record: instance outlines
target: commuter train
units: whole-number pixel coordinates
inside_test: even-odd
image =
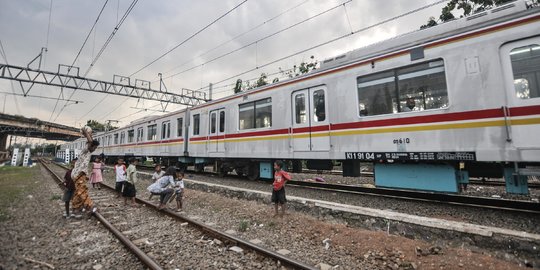
[[[525,1],[515,1],[474,15],[403,35],[323,61],[320,68],[313,72],[165,115],[143,118],[121,128],[94,135],[102,143],[96,153],[112,158],[129,156],[140,157],[159,157],[163,161],[180,165],[193,165],[199,170],[212,163],[221,175],[234,171],[251,179],[272,178],[272,162],[277,159],[290,161],[295,172],[303,162],[308,168],[319,170],[331,169],[334,161],[341,161],[345,176],[359,176],[361,162],[373,163],[376,186],[449,192],[459,192],[460,184],[467,183],[470,176],[505,177],[508,192],[527,193],[527,175],[539,174],[532,167],[540,162],[540,7]],[[84,139],[64,144],[60,153],[84,147]]]

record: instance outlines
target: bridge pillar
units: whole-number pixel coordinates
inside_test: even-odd
[[[8,134],[6,133],[0,133],[0,151],[7,151],[7,142]]]

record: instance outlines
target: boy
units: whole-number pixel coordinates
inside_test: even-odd
[[[291,180],[291,176],[286,172],[282,169],[283,165],[283,162],[278,160],[279,161],[275,161],[274,166],[275,173],[274,176],[273,189],[271,201],[275,204],[275,213],[274,217],[278,215],[278,204],[282,205],[281,206],[282,212],[281,217],[285,216],[286,208],[285,182]]]
[[[156,164],[154,170],[155,168],[155,172],[152,175],[152,182],[154,183],[166,173],[163,170],[162,172],[161,166],[160,164]]]
[[[175,189],[174,187],[175,192],[177,205],[176,212],[181,212],[182,210],[182,202],[184,190],[184,180],[183,182],[184,173],[182,172],[178,172],[177,170],[176,174],[177,178],[175,180]]]
[[[129,161],[129,165],[126,172],[127,174],[127,181],[124,182],[123,192],[122,193],[124,197],[124,205],[128,205],[127,204],[128,199],[131,199],[131,205],[135,207],[137,207],[136,201],[135,200],[136,194],[136,190],[135,185],[137,182],[137,176],[136,165],[138,164],[138,160],[132,157]]]
[[[65,218],[76,217],[80,217],[73,214],[70,216],[69,210],[70,208],[70,202],[74,194],[75,190],[75,185],[71,175],[72,170],[77,158],[76,158],[71,161],[70,166],[71,167],[66,173],[64,177],[64,182],[62,183],[64,191],[63,200],[65,203],[65,209],[66,213],[63,215]]]
[[[114,168],[116,176],[115,190],[118,192],[117,198],[120,197],[120,193],[121,195],[123,189],[124,183],[126,180],[126,167],[123,159],[118,159],[117,163]]]

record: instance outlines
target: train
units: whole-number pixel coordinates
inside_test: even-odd
[[[443,192],[458,192],[470,177],[504,177],[507,182],[507,192],[527,194],[527,175],[539,175],[540,150],[540,7],[527,1],[515,1],[510,3],[432,27],[412,32],[324,60],[316,70],[307,74],[274,83],[160,116],[145,117],[115,130],[95,134],[101,145],[95,153],[114,159],[120,157],[154,157],[168,164],[195,166],[198,171],[211,164],[222,175],[232,172],[253,179],[273,177],[273,160],[286,160],[292,171],[299,171],[303,166],[316,170],[330,170],[337,161],[342,164],[344,176],[359,176],[361,163],[373,163],[376,186]],[[85,147],[84,138],[60,146],[59,159],[71,155]]]

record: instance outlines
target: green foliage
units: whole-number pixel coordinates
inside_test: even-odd
[[[500,5],[510,2],[515,0],[450,0],[446,6],[442,8],[441,13],[437,21],[433,16],[429,18],[428,22],[420,27],[422,29],[431,27],[436,25],[440,22],[446,22],[452,20],[456,18],[453,12],[455,12],[458,10],[462,12],[460,18],[478,12]],[[535,0],[538,2],[539,0]]]
[[[104,124],[99,122],[95,120],[88,120],[86,124],[86,126],[87,126],[91,127],[94,132],[100,131],[104,131],[109,130],[107,131],[113,130],[118,128],[119,127],[113,126],[109,123]]]
[[[311,56],[309,61],[305,61],[301,62],[298,66],[294,65],[292,69],[287,70],[283,70],[279,68],[280,72],[279,73],[288,78],[293,78],[301,75],[306,74],[316,69],[318,65],[318,61],[316,60],[314,56]],[[233,89],[235,94],[243,91],[252,89],[263,86],[268,84],[268,76],[266,73],[262,73],[258,79],[254,82],[246,81],[245,82],[238,78]],[[272,79],[271,83],[276,83],[280,81],[280,79],[276,77],[276,78]]]
[[[17,167],[5,166],[0,168],[0,222],[4,221],[9,219],[9,209],[13,207],[13,205],[19,203],[24,197],[27,192],[32,190],[36,185],[32,183],[38,178],[34,177],[39,174],[39,168],[38,166],[30,168],[24,167]]]
[[[240,232],[244,232],[248,229],[250,224],[249,221],[245,220],[241,220],[239,226],[239,230]]]
[[[62,196],[55,194],[56,195],[52,195],[51,198],[52,201],[59,200],[63,197]]]

